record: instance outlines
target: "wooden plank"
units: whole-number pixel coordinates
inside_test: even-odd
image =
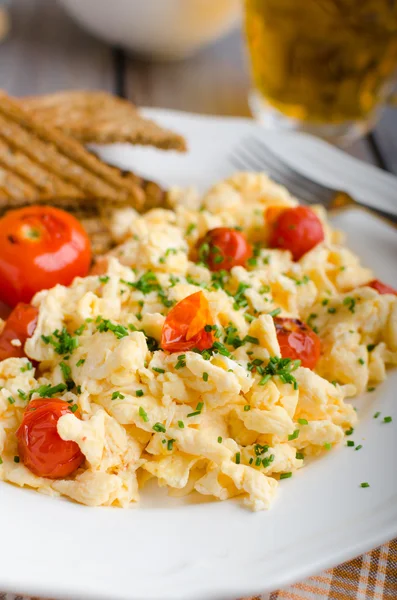
[[[372,138],[380,155],[380,158],[385,168],[393,173],[397,175],[397,108],[387,108],[385,111],[383,116],[372,134]]]
[[[28,95],[66,89],[99,88],[112,91],[114,86],[113,61],[111,49],[82,30],[68,17],[55,0],[14,0],[10,7],[12,26],[8,39],[1,45],[0,60],[0,87],[15,95]]]
[[[247,91],[249,87],[249,78],[244,63],[243,44],[240,31],[236,31],[214,45],[203,50],[197,55],[184,61],[165,63],[150,63],[132,58],[126,58],[126,83],[125,87],[127,96],[139,105],[154,106],[210,114],[245,116],[249,115],[247,100]]]

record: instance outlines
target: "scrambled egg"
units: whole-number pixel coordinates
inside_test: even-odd
[[[99,263],[101,274],[76,279],[70,287],[59,286],[36,295],[32,303],[40,310],[37,330],[25,345],[26,359],[9,358],[0,363],[0,479],[53,495],[62,495],[89,506],[110,505],[125,507],[139,500],[139,491],[151,477],[177,495],[194,491],[223,500],[239,495],[254,510],[269,508],[280,482],[304,466],[306,457],[328,452],[356,422],[356,412],[344,400],[385,379],[385,365],[397,364],[397,297],[379,294],[365,285],[373,276],[344,245],[340,234],[331,229],[320,206],[315,209],[325,228],[325,241],[294,263],[289,252],[265,248],[268,233],[263,224],[263,210],[269,206],[296,206],[297,200],[263,174],[239,174],[215,186],[202,199],[193,190],[177,189],[170,191],[171,210],[155,209],[141,217],[131,208],[114,211],[110,224],[117,247]],[[58,420],[58,433],[63,440],[75,440],[86,459],[84,465],[66,480],[38,478],[17,460],[16,430],[20,424],[30,390],[65,382],[65,362],[72,387],[58,396],[79,406],[82,420],[69,413]],[[177,302],[200,289],[205,295],[220,333],[221,349],[206,356],[193,352],[169,354],[158,348],[167,311]],[[267,365],[270,358],[281,356],[271,312],[281,308],[281,316],[299,318],[311,325],[321,338],[323,352],[315,372],[301,367],[294,371],[290,383],[276,374],[262,381],[253,364]],[[221,226],[241,227],[256,249],[248,268],[234,267],[229,274],[215,274],[188,259],[190,250],[209,229]],[[248,341],[236,348],[228,344],[228,333]]]

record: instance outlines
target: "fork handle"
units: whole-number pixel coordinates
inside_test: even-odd
[[[354,206],[359,207],[382,218],[382,219],[387,220],[390,225],[397,226],[397,214],[386,210],[375,207],[369,206],[352,198],[348,193],[344,192],[337,192],[330,205],[329,209],[338,209],[343,208],[349,206]]]

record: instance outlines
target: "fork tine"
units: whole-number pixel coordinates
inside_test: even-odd
[[[234,157],[239,159],[239,167],[249,168],[262,171],[266,170],[268,173],[276,182],[288,187],[291,192],[302,200],[308,203],[321,203],[318,192],[313,189],[308,189],[302,186],[300,180],[290,168],[284,168],[282,161],[271,161],[268,156],[263,155],[258,158],[258,153],[254,151],[252,147],[248,147],[249,140],[247,140],[244,147],[242,144],[238,150],[238,156],[234,153]],[[236,159],[234,164],[237,164]]]
[[[269,166],[265,161],[259,161],[256,156],[252,155],[248,149],[241,146],[238,151],[239,153],[232,154],[229,158],[231,163],[238,169],[246,170],[248,169],[258,171],[266,171],[271,176],[273,180],[282,185],[291,184],[291,182],[287,181],[285,176]]]
[[[266,155],[268,162],[271,162],[274,166],[278,165],[288,171],[293,173],[302,188],[309,190],[314,194],[320,198],[322,198],[327,201],[334,195],[334,190],[320,183],[313,181],[286,163],[279,157],[260,140],[253,137],[252,142],[261,152],[260,156],[263,157]]]

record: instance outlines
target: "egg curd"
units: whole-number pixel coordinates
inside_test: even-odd
[[[266,248],[269,232],[264,224],[264,208],[272,206],[295,207],[297,200],[263,174],[240,173],[216,185],[202,198],[192,189],[174,189],[169,192],[170,210],[155,209],[142,216],[130,208],[113,211],[110,225],[117,247],[100,261],[101,274],[75,279],[70,287],[59,286],[38,293],[31,303],[40,310],[37,328],[24,347],[27,358],[10,358],[0,362],[0,479],[50,495],[62,495],[89,506],[128,506],[139,501],[140,490],[151,477],[177,495],[194,491],[222,500],[238,496],[253,510],[269,509],[280,483],[305,465],[306,458],[326,453],[341,442],[357,420],[356,411],[344,400],[375,386],[386,377],[386,366],[397,364],[397,297],[365,286],[374,276],[343,244],[342,235],[331,228],[321,207],[313,208],[324,226],[325,240],[295,263],[289,251]],[[19,459],[16,432],[29,399],[56,396],[70,403],[72,410],[58,420],[60,438],[77,443],[86,460],[70,478],[54,480],[33,475]],[[209,351],[165,352],[159,346],[165,317],[176,303],[201,290],[210,305],[216,342]],[[229,272],[212,272],[199,261],[192,262],[192,250],[208,230],[222,226],[241,229],[255,249],[246,267],[236,266]],[[300,318],[320,336],[322,353],[314,371],[281,358],[273,316]]]

